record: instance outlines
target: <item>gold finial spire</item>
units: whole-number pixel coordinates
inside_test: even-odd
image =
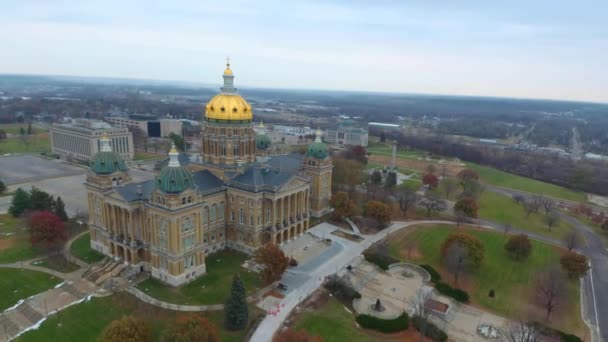
[[[322,132],[318,126],[317,129],[315,133],[315,142],[322,142],[321,136],[322,134]]]
[[[169,153],[177,153],[177,152],[176,148],[175,143],[172,143],[171,149],[170,149]]]
[[[263,121],[261,119],[260,122],[259,128],[263,129],[264,127]]]
[[[230,58],[228,57],[226,57],[226,68],[224,72],[224,75],[232,75],[232,70],[230,68]]]

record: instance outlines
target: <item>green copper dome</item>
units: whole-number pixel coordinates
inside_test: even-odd
[[[329,152],[327,146],[322,142],[321,137],[322,133],[318,128],[315,134],[316,137],[314,142],[310,145],[309,145],[306,156],[307,155],[309,157],[313,157],[319,159],[323,159],[329,156]]]
[[[309,157],[313,157],[318,159],[322,159],[326,158],[329,154],[327,147],[324,143],[317,141],[308,146],[307,155]]]
[[[125,162],[123,158],[117,153],[112,151],[109,138],[105,135],[100,139],[101,148],[99,152],[95,154],[95,155],[90,162],[90,166],[93,171],[98,174],[111,174],[117,171],[127,171],[127,167]]]
[[[267,135],[263,134],[258,134],[260,135],[256,135],[255,140],[257,149],[264,150],[269,148],[271,144],[271,140]]]
[[[189,170],[182,166],[165,166],[160,172],[158,177],[156,181],[157,188],[166,193],[180,193],[184,191],[189,188],[192,189],[194,188],[194,182],[192,174]]]
[[[161,170],[156,181],[157,188],[166,193],[180,193],[189,188],[193,190],[195,186],[192,174],[188,169],[180,165],[178,158],[178,154],[174,144],[169,153],[170,159],[168,165]]]
[[[90,162],[91,169],[98,174],[110,174],[116,171],[127,171],[127,167],[124,160],[118,153],[114,152],[106,152],[102,151],[97,153]]]

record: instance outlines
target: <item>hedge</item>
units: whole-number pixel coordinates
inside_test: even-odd
[[[366,252],[368,253],[364,253],[364,258],[369,262],[374,264],[378,266],[382,269],[384,270],[388,270],[388,269],[391,264],[399,262],[399,260],[389,256],[371,252]]]
[[[378,331],[384,333],[393,333],[409,329],[409,318],[406,313],[402,313],[400,316],[394,319],[387,320],[364,314],[359,315],[356,317],[356,321],[361,327]]]
[[[331,276],[325,284],[324,287],[329,290],[331,294],[341,301],[346,303],[350,303],[355,299],[361,298],[361,294],[354,289],[342,280],[335,276]]]
[[[422,264],[424,265],[418,265],[429,273],[431,278],[431,282],[435,283],[439,283],[441,281],[441,277],[439,273],[431,266],[426,264]]]
[[[420,316],[414,316],[411,320],[413,325],[419,333],[424,327],[425,331],[424,335],[429,338],[435,341],[442,342],[447,341],[448,337],[446,333],[431,322],[427,320]],[[426,327],[424,325],[426,321]]]
[[[439,282],[435,284],[435,288],[441,293],[452,298],[453,298],[458,301],[461,302],[465,303],[469,301],[469,295],[466,291],[456,288],[454,288],[447,284],[442,282]]]
[[[546,326],[541,323],[534,321],[533,320],[530,324],[536,328],[542,335],[547,336],[559,336],[561,342],[582,342],[583,340],[577,336],[572,334],[568,334],[562,331]]]

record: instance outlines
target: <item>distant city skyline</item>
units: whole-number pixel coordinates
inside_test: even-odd
[[[335,90],[531,98],[608,102],[608,24],[603,17],[608,10],[607,1],[513,1],[502,3],[483,1],[444,2],[432,1],[248,1],[210,2],[206,1],[130,2],[112,0],[101,3],[70,1],[25,1],[3,3],[0,15],[1,73],[131,78],[220,84],[226,56],[230,56],[237,87]]]

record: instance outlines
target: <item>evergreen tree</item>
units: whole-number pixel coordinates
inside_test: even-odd
[[[13,217],[17,217],[23,214],[23,212],[31,207],[30,197],[29,193],[22,189],[18,188],[13,195],[11,205],[9,211]]]
[[[225,306],[225,326],[227,330],[234,331],[246,328],[248,321],[248,308],[246,298],[246,293],[240,277],[236,274],[233,279],[230,297],[228,299]]]
[[[20,127],[20,135],[23,136],[27,133],[26,132],[24,128],[22,127]]]
[[[31,209],[34,211],[53,211],[55,203],[53,196],[44,191],[39,189],[33,186],[30,192],[30,197]]]
[[[54,214],[60,218],[64,223],[68,220],[68,216],[65,210],[65,206],[63,201],[62,201],[61,197],[58,196],[55,202],[54,209]]]
[[[0,180],[0,194],[4,193],[7,189],[7,188],[4,182]]]
[[[397,174],[394,172],[388,172],[385,182],[385,187],[391,189],[389,188],[393,188],[397,183]]]

